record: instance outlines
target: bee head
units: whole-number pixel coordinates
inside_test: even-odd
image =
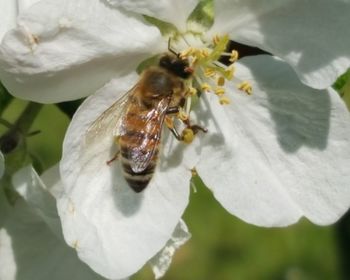
[[[168,53],[161,57],[159,61],[159,66],[167,70],[173,74],[184,79],[188,78],[192,75],[193,71],[191,67],[190,68],[189,63],[187,59],[182,59],[180,58],[176,55]]]

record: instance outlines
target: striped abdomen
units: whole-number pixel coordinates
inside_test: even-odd
[[[131,105],[125,115],[121,134],[119,137],[119,142],[121,161],[124,177],[131,188],[136,192],[140,192],[145,189],[152,178],[154,171],[156,167],[159,147],[161,132],[161,127],[162,121],[159,120],[160,114],[154,110],[147,110],[141,111],[139,107]]]

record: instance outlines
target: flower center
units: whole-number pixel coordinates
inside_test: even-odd
[[[191,143],[194,138],[196,133],[190,133],[191,127],[189,124],[193,101],[201,97],[202,94],[215,94],[218,98],[218,102],[222,105],[230,104],[230,99],[226,93],[226,84],[231,82],[236,84],[236,88],[249,95],[252,95],[252,87],[248,81],[242,81],[235,77],[235,63],[239,57],[238,51],[234,50],[227,52],[227,48],[229,41],[228,35],[220,36],[216,36],[209,42],[203,41],[200,34],[187,33],[183,34],[178,34],[169,40],[169,48],[172,52],[177,53],[180,58],[189,61],[189,67],[193,73],[192,77],[185,81],[186,92],[185,97],[186,101],[183,107],[179,109],[179,112],[175,118],[187,124],[183,137],[185,143]],[[223,64],[220,60],[224,56],[228,57],[229,65]]]

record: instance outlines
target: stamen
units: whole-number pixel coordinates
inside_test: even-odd
[[[204,70],[204,75],[207,77],[213,77],[217,74],[216,73],[215,69],[209,67]]]
[[[238,51],[234,50],[232,50],[231,53],[229,61],[232,62],[236,62],[238,60],[239,56],[239,55]]]
[[[233,79],[235,71],[235,69],[234,65],[230,65],[226,70],[225,68],[223,75],[224,73],[225,78],[230,81],[231,80]]]
[[[219,101],[221,105],[226,105],[230,104],[231,101],[230,100],[227,96],[221,96],[219,100]]]
[[[184,121],[188,120],[188,114],[181,108],[180,108],[178,113],[177,116],[180,120]]]
[[[246,94],[251,95],[252,93],[252,88],[251,84],[247,81],[243,81],[239,86],[238,84],[238,89],[244,91]]]
[[[207,83],[203,83],[201,86],[202,91],[208,92],[206,91],[212,91],[212,90],[211,86]]]
[[[197,93],[197,89],[191,86],[191,87],[188,88],[188,94],[191,96],[195,96]]]
[[[221,87],[219,87],[215,89],[215,94],[219,96],[222,96],[225,92],[225,88]]]
[[[225,82],[225,78],[223,76],[219,76],[217,80],[217,85],[221,87],[224,86]]]
[[[194,48],[193,47],[189,47],[189,48],[181,52],[179,56],[180,56],[181,59],[185,59],[189,57],[188,56],[192,55],[194,51]]]

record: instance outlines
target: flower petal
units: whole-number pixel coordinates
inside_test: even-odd
[[[184,31],[186,26],[186,21],[188,17],[198,3],[198,0],[180,0],[176,1],[166,0],[136,0],[132,1],[124,0],[107,0],[110,4],[116,7],[120,7],[128,11],[150,16],[154,17],[173,24],[179,28],[179,30]]]
[[[50,193],[38,175],[35,171],[32,166],[28,166],[23,168],[16,172],[12,179],[12,182],[15,189],[32,209],[36,214],[36,215],[42,219],[58,238],[62,238],[62,231],[54,197]]]
[[[350,38],[349,21],[350,5],[349,1],[337,0],[332,1],[324,0],[317,1],[317,5],[312,1],[305,1],[289,0],[285,1],[275,0],[264,1],[246,0],[242,1],[216,0],[216,21],[212,31],[214,33],[228,32],[233,40],[259,47],[287,61],[297,72],[300,79],[306,84],[319,89],[329,87],[350,65]]]
[[[37,214],[38,208],[36,204],[34,209],[30,207],[38,200],[31,200],[31,197],[44,197],[48,195],[44,193],[41,184],[35,185],[40,180],[35,172],[31,174],[28,168],[24,173],[17,175],[17,180],[22,179],[19,188],[23,190],[25,178],[22,176],[30,175],[27,179],[28,185],[24,188],[28,188],[26,198],[30,202],[30,206],[20,197],[14,206],[8,204],[2,189],[0,191],[0,258],[2,262],[0,268],[0,279],[5,280],[16,280],[20,279],[31,280],[43,280],[50,279],[54,280],[71,279],[92,280],[105,279],[95,273],[77,258],[75,251],[68,247],[63,240],[54,235],[45,222]],[[52,210],[55,204],[47,205],[48,208],[42,209],[42,213]],[[34,182],[30,181],[34,178]]]
[[[100,130],[104,137],[98,137],[98,141],[86,144],[85,135],[92,122],[135,83],[138,77],[134,74],[118,80],[114,80],[84,102],[75,115],[67,132],[63,149],[63,157],[61,163],[61,175],[66,192],[58,199],[58,207],[63,227],[64,235],[67,243],[76,248],[80,258],[87,263],[97,272],[108,278],[117,278],[129,276],[139,269],[166,244],[180,219],[188,202],[189,186],[191,175],[190,169],[196,156],[195,145],[185,146],[169,139],[165,139],[160,160],[153,178],[147,188],[141,193],[134,193],[124,180],[118,160],[109,165],[105,164],[107,160],[111,159],[115,153],[114,146],[113,131],[103,132],[104,128]]]
[[[173,257],[177,249],[187,242],[191,236],[185,223],[182,219],[179,223],[175,229],[171,238],[167,243],[165,247],[155,256],[149,262],[151,266],[156,279],[158,279],[164,276],[170,265]]]
[[[145,24],[137,18],[127,15],[108,5],[101,0],[84,0],[70,1],[46,0],[38,3],[19,16],[17,28],[6,35],[0,47],[0,78],[4,84],[11,92],[18,97],[44,103],[66,101],[86,96],[93,93],[111,79],[135,70],[138,63],[158,50],[161,36],[157,28]]]
[[[301,84],[292,70],[288,65],[277,59],[267,56],[259,56],[242,60],[245,66],[239,65],[237,76],[246,80],[255,80],[252,97],[240,92],[232,95],[233,104],[226,107],[218,106],[214,96],[209,96],[209,102],[205,105],[216,119],[208,123],[209,135],[208,144],[203,147],[203,158],[197,166],[197,170],[204,181],[213,191],[216,198],[229,212],[250,223],[262,226],[284,226],[295,222],[303,215],[315,223],[323,225],[333,223],[350,207],[350,175],[347,169],[350,161],[350,116],[338,94],[332,89],[317,91]]]

